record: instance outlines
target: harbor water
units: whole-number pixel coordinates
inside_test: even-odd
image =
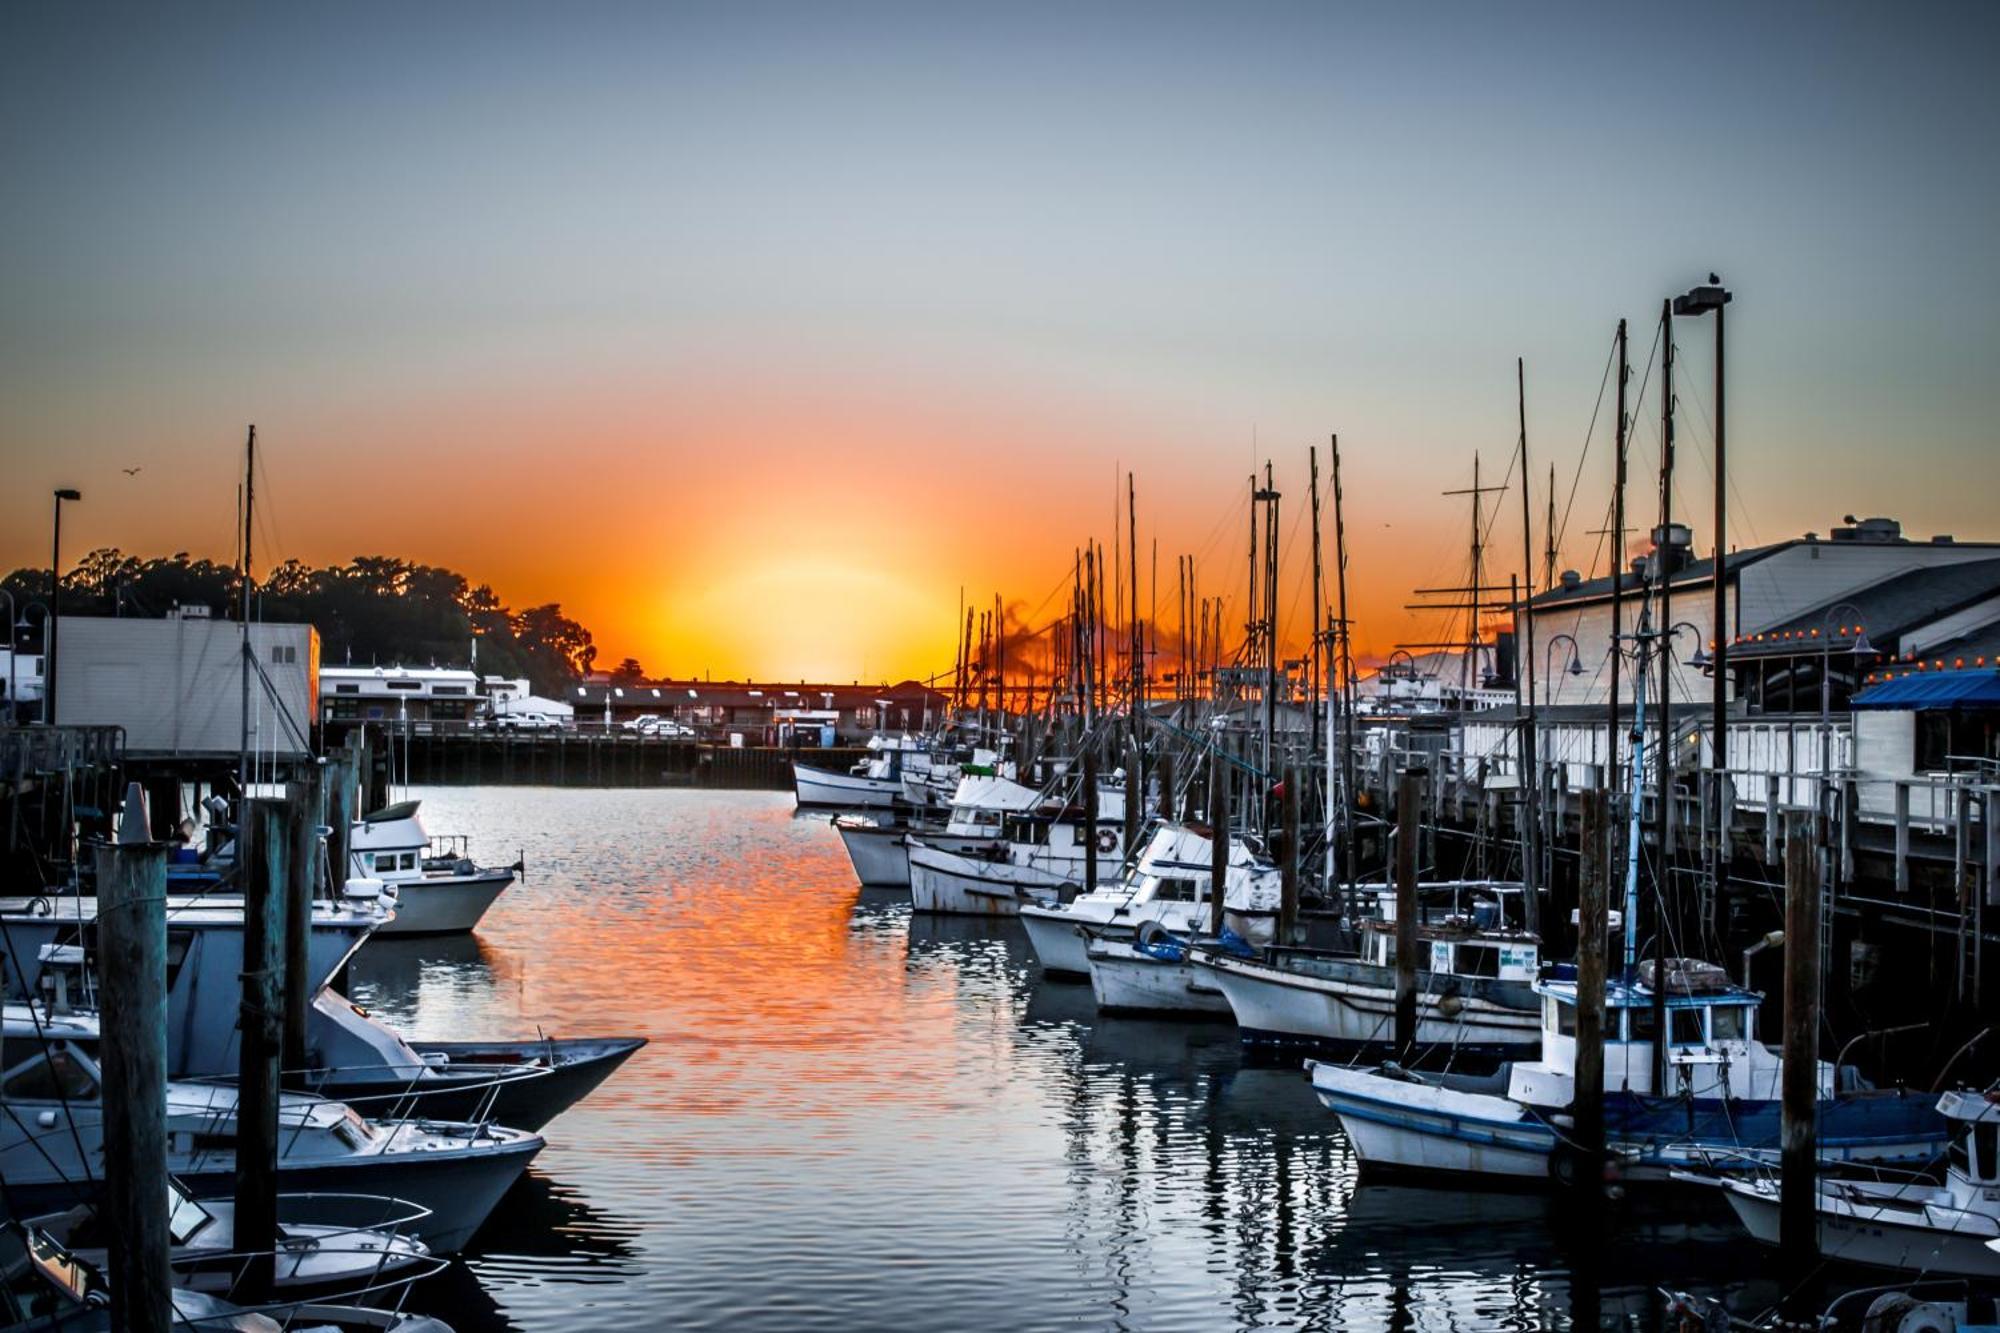
[[[860,890],[826,817],[795,814],[789,794],[491,787],[416,789],[431,829],[468,834],[485,860],[525,858],[526,879],[503,895],[474,937],[372,941],[351,967],[350,998],[407,1033],[424,1039],[643,1034],[651,1043],[594,1095],[549,1126],[547,1148],[458,1266],[416,1291],[410,1305],[447,1316],[462,1333],[510,1329],[1084,1329],[1444,1329],[1660,1326],[1657,1285],[1733,1295],[1747,1311],[1775,1298],[1769,1257],[1744,1240],[1720,1205],[1697,1197],[1621,1203],[1607,1242],[1579,1232],[1556,1199],[1358,1180],[1353,1154],[1293,1063],[1246,1061],[1232,1026],[1099,1018],[1087,986],[1043,981],[1017,923],[911,917],[906,894]]]

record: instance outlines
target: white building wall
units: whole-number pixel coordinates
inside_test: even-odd
[[[242,628],[235,623],[201,619],[141,619],[65,616],[59,622],[56,663],[58,724],[123,726],[127,753],[138,755],[222,756],[237,753],[242,743]],[[294,758],[309,754],[308,738],[317,707],[319,639],[311,625],[251,625],[250,644],[261,671],[251,673],[249,747],[256,753]]]

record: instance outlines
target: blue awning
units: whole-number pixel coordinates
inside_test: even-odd
[[[1871,686],[1854,696],[1851,706],[1856,710],[1882,709],[1919,710],[1961,707],[2000,708],[2000,671],[1988,669],[1917,673]]]

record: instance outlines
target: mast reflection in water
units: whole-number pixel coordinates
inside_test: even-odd
[[[476,938],[371,943],[352,967],[351,998],[418,1038],[639,1034],[652,1039],[605,1087],[548,1127],[549,1146],[456,1271],[419,1290],[411,1305],[449,1316],[460,1329],[899,1329],[1545,1328],[1573,1321],[1653,1327],[1652,1284],[1664,1281],[1763,1299],[1757,1254],[1699,1200],[1621,1208],[1608,1245],[1565,1233],[1559,1206],[1548,1199],[1358,1182],[1340,1130],[1295,1069],[1245,1066],[1231,1026],[1099,1018],[1086,986],[1041,982],[1017,922],[911,918],[906,894],[859,891],[826,819],[794,815],[788,794],[630,790],[420,789],[432,826],[467,832],[490,859],[523,851],[529,877],[500,898]]]

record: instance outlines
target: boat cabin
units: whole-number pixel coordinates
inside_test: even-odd
[[[1689,1090],[1696,1098],[1727,1097],[1767,1100],[1779,1097],[1780,1056],[1757,1040],[1757,1018],[1763,995],[1732,983],[1719,967],[1684,960],[1669,971],[1665,1008],[1669,1094]],[[1653,1045],[1658,1036],[1654,991],[1643,977],[1606,982],[1604,1029],[1606,1090],[1652,1094]],[[1536,1104],[1547,1104],[1556,1089],[1567,1104],[1576,1064],[1577,981],[1573,964],[1553,966],[1534,989],[1543,998],[1542,1055],[1536,1063],[1516,1067],[1517,1095],[1532,1096]],[[1832,1068],[1822,1064],[1823,1095],[1832,1095]]]
[[[1953,1090],[1942,1095],[1937,1108],[1949,1123],[1948,1167],[1950,1175],[1991,1192],[2000,1193],[2000,1103],[1994,1100],[2000,1094]]]
[[[1521,928],[1523,887],[1519,882],[1451,881],[1421,885],[1418,898],[1419,920],[1417,928],[1420,968],[1433,974],[1525,982],[1535,981],[1540,965],[1538,940]],[[1378,915],[1361,920],[1361,961],[1386,968],[1395,965],[1397,928],[1395,892],[1383,891],[1377,894]]]

